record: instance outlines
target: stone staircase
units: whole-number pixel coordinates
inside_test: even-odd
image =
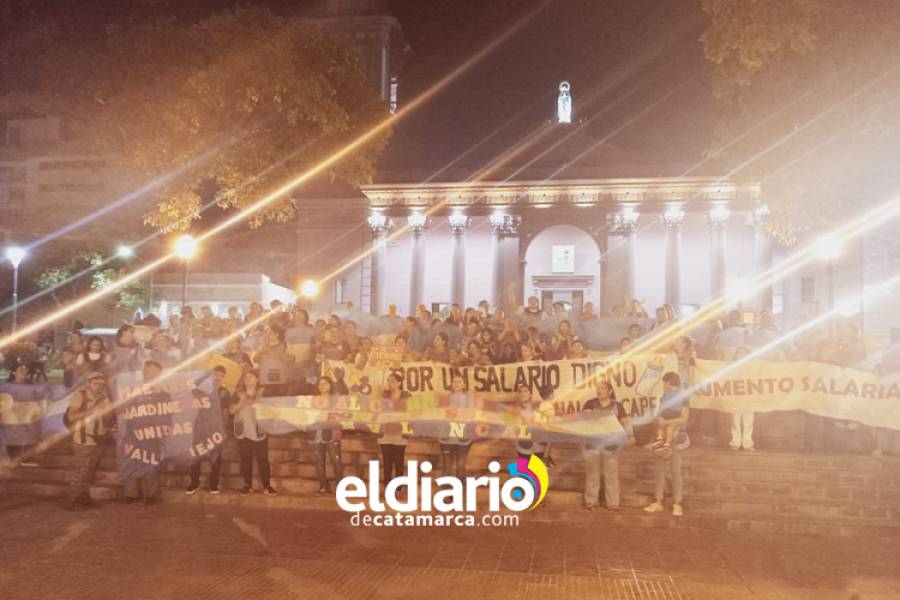
[[[631,447],[621,455],[620,470],[623,509],[618,513],[590,512],[580,509],[583,472],[580,449],[572,445],[555,445],[552,454],[557,466],[551,470],[546,508],[528,513],[524,518],[543,520],[604,520],[622,525],[696,527],[767,533],[850,535],[867,534],[900,538],[900,459],[841,454],[820,455],[794,452],[739,452],[708,448],[692,448],[686,452],[684,464],[686,516],[677,520],[667,513],[651,515],[638,510],[652,500],[653,464],[649,451]],[[235,446],[231,442],[226,446],[221,495],[209,495],[204,488],[192,497],[183,493],[188,483],[188,473],[167,468],[162,472],[163,498],[166,502],[207,503],[303,509],[339,510],[332,496],[319,496],[311,447],[301,435],[269,439],[273,484],[280,493],[275,498],[256,493],[243,497],[236,492],[242,485]],[[72,456],[68,443],[60,443],[39,457],[41,467],[0,470],[0,493],[64,497]],[[341,445],[345,474],[367,477],[368,461],[378,457],[378,448],[373,438],[349,435]],[[485,473],[490,460],[496,459],[505,465],[515,454],[511,442],[493,441],[474,444],[467,463],[471,475]],[[115,473],[113,449],[107,448],[101,461],[91,494],[98,499],[116,499],[122,494]],[[438,445],[430,440],[415,440],[407,447],[407,460],[427,460],[439,465]],[[203,485],[208,466],[204,465]]]

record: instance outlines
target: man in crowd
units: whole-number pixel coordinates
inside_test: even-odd
[[[143,497],[144,505],[149,506],[157,503],[159,499],[159,475],[157,469],[153,469],[141,476],[133,477],[127,480],[124,485],[124,499],[125,503],[131,503]],[[151,385],[161,376],[162,368],[158,362],[148,359],[143,366],[143,384],[151,386],[145,395],[152,396],[152,404],[163,404],[171,401],[171,396],[166,392]],[[161,456],[161,443],[160,450],[157,454]]]
[[[103,448],[102,442],[107,432],[106,422],[114,418],[113,405],[108,395],[106,380],[101,372],[88,373],[84,386],[72,394],[66,414],[66,420],[72,434],[72,445],[74,457],[73,469],[70,474],[69,507],[76,508],[88,506],[92,503],[89,491]]]

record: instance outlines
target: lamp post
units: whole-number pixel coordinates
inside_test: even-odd
[[[187,302],[187,291],[188,277],[189,261],[197,251],[198,243],[190,234],[186,234],[179,237],[175,244],[175,254],[184,261],[183,279],[182,286],[182,311]]]
[[[27,254],[26,250],[18,246],[11,246],[6,249],[6,256],[13,267],[13,281],[12,304],[12,332],[15,333],[17,329],[18,280],[18,270],[20,264]]]

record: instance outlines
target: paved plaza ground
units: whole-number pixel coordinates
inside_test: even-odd
[[[335,511],[310,511],[198,505],[159,505],[151,507],[108,503],[78,513],[65,510],[58,501],[0,495],[0,597],[5,600],[124,599],[337,599],[382,598],[478,600],[535,598],[722,599],[900,599],[900,540],[849,538],[765,536],[698,529],[613,526],[598,513],[596,522],[552,523],[524,519],[520,527],[459,529],[368,529],[351,527],[345,514]]]

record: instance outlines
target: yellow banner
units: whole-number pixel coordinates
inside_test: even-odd
[[[697,393],[691,399],[691,407],[714,409],[731,413],[745,411],[761,412],[799,410],[822,416],[855,421],[867,425],[900,430],[900,375],[879,376],[872,373],[812,362],[789,362],[753,361],[735,368],[728,362],[698,360],[694,372],[694,380],[698,385]]]

